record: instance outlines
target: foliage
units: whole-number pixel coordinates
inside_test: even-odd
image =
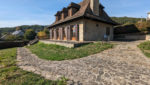
[[[144,21],[142,22],[138,22],[134,24],[130,24],[126,25],[127,24],[117,26],[113,29],[115,29],[114,32],[116,34],[121,34],[132,33],[137,33],[138,32],[147,33],[145,34],[150,33],[150,22],[146,21],[148,22]]]
[[[48,37],[50,33],[48,29],[49,28],[44,28],[44,32],[45,32]]]
[[[49,38],[49,31],[46,27],[43,31],[38,32],[38,38],[42,39],[46,39]]]
[[[122,34],[135,33],[140,32],[136,26],[134,25],[136,24],[130,24],[128,25],[120,25],[115,27],[114,30],[114,34]]]
[[[23,37],[22,36],[10,35],[12,34],[8,35],[7,35],[5,39],[7,41],[12,41],[19,40],[23,40]]]
[[[36,25],[21,25],[23,26],[13,27],[6,27],[0,28],[0,32],[3,33],[9,33],[13,32],[18,28],[24,31],[28,29],[32,29],[37,32],[41,31],[42,30],[46,27],[48,26]]]
[[[26,31],[24,35],[25,39],[30,40],[36,39],[35,38],[36,34],[34,30],[30,29],[26,30]]]
[[[150,22],[139,22],[135,24],[137,28],[141,31],[150,31]]]
[[[0,30],[0,39],[2,36],[2,34]]]
[[[52,60],[59,60],[57,61],[64,60],[73,59],[80,58],[93,54],[98,53],[109,48],[112,48],[113,45],[111,44],[99,42],[97,43],[93,43],[86,45],[80,46],[82,47],[74,48],[69,48],[57,45],[49,44],[50,45],[46,44],[40,42],[36,44],[31,46],[27,47],[28,48],[34,53],[38,56],[43,59]]]
[[[38,33],[38,38],[41,39],[46,39],[47,38],[47,34],[43,31],[39,32]]]
[[[16,31],[21,30],[23,30],[19,27],[16,27]]]
[[[0,84],[3,85],[66,85],[66,81],[62,80],[64,79],[61,80],[53,81],[45,79],[42,77],[38,75],[34,74],[30,72],[24,71],[20,69],[16,66],[16,48],[14,48],[10,49],[0,50]]]
[[[147,42],[144,42],[139,45],[138,46],[147,57],[150,57],[150,41],[145,41]]]
[[[111,17],[112,19],[113,20],[121,24],[134,24],[138,22],[139,21],[141,21],[141,19],[144,21],[146,21],[146,19],[144,18],[140,18],[127,17]]]

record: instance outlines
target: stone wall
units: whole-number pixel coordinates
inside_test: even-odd
[[[80,19],[82,20],[75,21],[61,25],[60,25],[55,28],[62,28],[62,27],[64,28],[71,25],[75,25],[78,24],[79,26],[79,40],[80,42],[85,41],[97,41],[104,40],[104,36],[106,33],[106,28],[110,28],[110,33],[109,40],[113,40],[113,25],[107,24],[100,22],[95,21],[86,19]]]
[[[91,41],[104,40],[104,36],[106,33],[106,28],[110,28],[110,40],[113,40],[113,26],[108,24],[103,23],[90,20],[85,19],[84,22],[85,22],[85,26],[84,29],[85,27],[84,34],[84,40],[87,41]]]
[[[150,40],[150,35],[145,35],[147,34],[143,35],[145,34],[118,34],[120,35],[115,35],[115,40]]]
[[[10,48],[17,47],[22,47],[28,44],[29,41],[0,41],[0,49]]]

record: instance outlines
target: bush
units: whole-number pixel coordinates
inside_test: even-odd
[[[34,30],[30,29],[28,29],[28,31],[27,29],[24,36],[26,38],[24,39],[31,40],[35,39],[36,34]]]
[[[13,35],[7,35],[5,39],[7,41],[13,41],[17,40],[17,36]]]
[[[49,31],[46,27],[43,31],[38,32],[38,38],[41,39],[48,39],[49,37],[50,32]]]
[[[46,33],[42,31],[40,32],[38,32],[38,38],[40,39],[44,39],[48,38]]]
[[[45,27],[44,32],[45,32],[48,37],[50,33],[47,27],[46,29]]]
[[[150,31],[150,22],[139,22],[135,24],[137,28],[141,31]]]

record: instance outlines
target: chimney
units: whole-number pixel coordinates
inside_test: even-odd
[[[94,15],[100,16],[99,15],[99,0],[90,0],[90,7]]]
[[[147,18],[147,20],[150,20],[150,13],[149,11]]]

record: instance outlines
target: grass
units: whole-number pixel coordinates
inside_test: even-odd
[[[0,85],[66,85],[66,83],[64,79],[56,81],[47,80],[40,76],[32,73],[30,72],[24,71],[20,69],[16,66],[16,48],[10,48],[12,49],[8,49],[0,50]]]
[[[80,58],[94,54],[98,53],[105,50],[109,48],[112,48],[113,46],[112,44],[99,42],[97,43],[93,43],[86,45],[76,48],[69,48],[61,46],[50,44],[45,44],[40,42],[36,44],[31,46],[27,47],[28,48],[35,54],[39,57],[43,59],[50,60],[55,60],[57,61],[66,60]]]
[[[144,42],[139,45],[138,46],[146,56],[150,58],[150,41],[145,41],[147,42]]]

